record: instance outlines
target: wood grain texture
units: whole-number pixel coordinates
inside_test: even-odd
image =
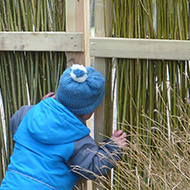
[[[114,57],[119,58],[140,59],[154,59],[175,60],[189,60],[190,58],[190,41],[184,40],[165,40],[147,39],[143,39],[121,38],[107,38],[97,37],[95,38],[91,38],[90,41],[90,55],[94,57],[99,57],[112,58]]]
[[[0,51],[70,51],[79,52],[83,51],[84,47],[83,46],[83,33],[76,33],[56,32],[0,32]]]

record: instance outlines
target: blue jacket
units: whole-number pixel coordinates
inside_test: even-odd
[[[70,190],[76,183],[80,175],[89,179],[95,179],[99,175],[105,175],[115,164],[117,160],[121,157],[121,153],[118,147],[111,141],[107,140],[107,143],[98,150],[98,149],[94,141],[89,135],[90,131],[82,121],[81,121],[61,104],[52,98],[47,98],[46,100],[42,101],[35,106],[27,108],[23,106],[20,111],[17,111],[10,122],[13,133],[16,132],[14,136],[15,145],[13,154],[5,177],[2,182],[0,189],[3,190],[36,190],[34,189],[47,190],[53,189],[62,190]],[[114,156],[108,153],[115,153]],[[24,108],[26,112],[22,112]]]

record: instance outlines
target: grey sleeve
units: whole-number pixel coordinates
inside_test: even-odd
[[[109,139],[101,143],[99,150],[93,139],[89,136],[88,136],[84,138],[75,142],[75,149],[73,154],[69,160],[68,159],[67,165],[70,170],[80,176],[86,179],[91,179],[91,180],[95,179],[99,176],[103,176],[109,173],[110,170],[115,166],[117,161],[122,158],[122,153],[120,149],[114,142]]]
[[[12,134],[13,137],[16,132],[19,126],[19,125],[23,118],[34,105],[30,106],[32,105],[24,105],[26,106],[22,106],[18,111],[16,111],[12,117],[9,122],[10,130]]]

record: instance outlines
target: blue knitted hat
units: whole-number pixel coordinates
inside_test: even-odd
[[[72,112],[77,115],[85,115],[90,113],[94,111],[99,105],[102,101],[104,97],[105,91],[105,80],[101,73],[95,70],[94,68],[90,67],[85,67],[82,65],[75,64],[71,67],[70,67],[64,71],[60,79],[58,88],[56,94],[56,100],[63,104],[66,108]]]

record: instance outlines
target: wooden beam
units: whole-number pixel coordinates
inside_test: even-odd
[[[95,36],[98,37],[105,37],[110,36],[111,30],[111,24],[110,26],[111,20],[111,0],[105,0],[107,1],[101,0],[96,0],[94,1],[95,5]],[[105,98],[96,110],[94,116],[94,138],[97,145],[104,140],[104,138],[103,134],[105,134],[105,125],[104,127],[105,121]],[[94,63],[94,67],[99,71],[100,71],[105,78],[107,77],[107,68],[108,64],[106,64],[106,60],[103,56],[102,58],[96,57]],[[98,183],[95,182],[94,185],[94,190],[104,190],[104,188]]]
[[[90,15],[89,0],[66,0],[66,31],[69,32],[81,32],[83,33],[83,37],[84,51],[82,52],[67,52],[67,61],[71,60],[69,59],[74,59],[76,64],[81,64],[87,66],[91,65],[90,64],[90,56],[89,47],[90,27]],[[76,186],[80,188],[76,188],[78,189],[89,190],[91,189],[91,183],[83,179],[82,179],[78,181]],[[88,122],[87,125],[90,129],[91,127],[90,122]]]
[[[78,33],[55,32],[0,32],[0,51],[71,51],[80,52],[84,50],[83,43],[83,34],[78,32]]]
[[[190,41],[182,40],[167,40],[147,39],[143,39],[121,38],[107,38],[98,37],[94,38],[90,38],[90,56],[95,57],[99,57],[114,58],[112,57],[120,58],[141,59],[153,59],[174,60],[189,60],[190,58]]]
[[[81,52],[67,52],[67,60],[70,60],[72,57],[75,61],[75,63],[82,64],[86,66],[88,66],[90,63],[89,41],[90,33],[90,23],[89,19],[90,16],[89,1],[79,0],[66,0],[66,32],[82,32],[83,34],[83,38],[84,50],[81,54]]]
[[[190,48],[190,41],[184,40],[169,40],[147,39],[143,39],[121,38],[100,37],[90,38],[90,44],[88,38],[89,34],[84,34],[81,32],[0,32],[0,51],[64,51],[68,52],[69,57],[75,58],[76,62],[84,65],[90,64],[89,55],[89,43],[90,45],[90,56],[94,57],[107,58],[117,57],[118,58],[143,59],[152,59],[175,60],[190,60],[190,53],[189,55]],[[85,35],[86,40],[83,39]]]

